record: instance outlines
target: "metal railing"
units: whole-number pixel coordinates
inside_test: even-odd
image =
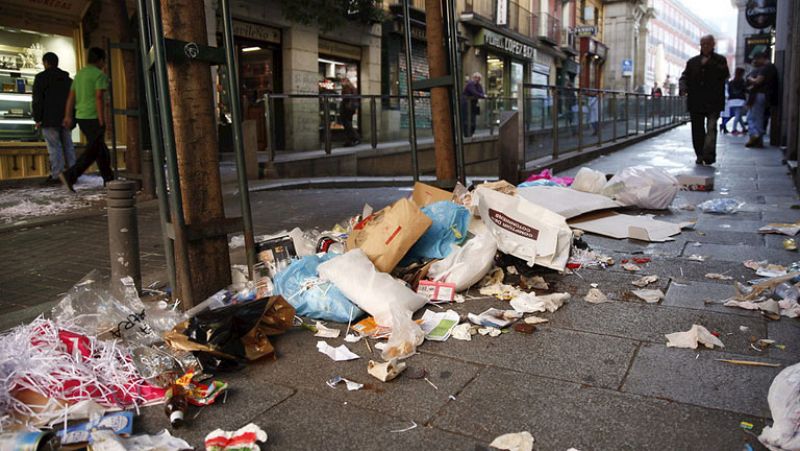
[[[541,13],[531,15],[533,34],[539,38],[546,39],[556,44],[561,44],[561,27],[560,20],[553,16],[547,13]]]
[[[544,85],[526,84],[523,115],[525,131],[526,162],[550,156],[554,159],[567,152],[578,151],[616,141],[620,139],[645,133],[684,122],[688,119],[684,97],[654,97],[648,94],[615,91],[559,87]]]

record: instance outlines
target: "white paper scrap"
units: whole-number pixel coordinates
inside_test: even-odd
[[[635,286],[642,288],[650,284],[651,283],[655,282],[659,279],[657,275],[648,275],[640,278],[632,282],[631,283]]]
[[[658,303],[664,297],[664,293],[659,289],[641,289],[632,291],[635,296],[649,303]]]
[[[471,341],[471,335],[470,331],[473,326],[468,322],[464,322],[453,328],[451,332],[452,338],[459,340],[467,341]]]
[[[450,336],[453,329],[459,322],[459,317],[458,313],[452,310],[448,310],[444,312],[434,312],[427,309],[423,315],[421,327],[426,336],[426,340],[439,341],[446,341]]]
[[[545,312],[554,312],[564,304],[570,297],[570,293],[556,293],[538,296],[532,293],[523,293],[511,299],[510,304],[515,311],[522,313]]]
[[[524,321],[527,324],[531,324],[533,325],[545,323],[549,322],[549,319],[543,318],[536,316],[532,315],[525,318]]]
[[[363,384],[355,382],[340,376],[337,376],[325,382],[329,387],[334,388],[341,382],[345,382],[348,391],[355,391],[359,390],[363,388]]]
[[[318,351],[328,356],[335,361],[344,361],[358,359],[361,357],[349,350],[344,344],[339,346],[335,348],[329,345],[323,341],[318,341],[317,346]]]
[[[697,349],[698,344],[702,344],[706,347],[712,349],[716,346],[724,349],[724,345],[721,340],[712,334],[704,327],[700,325],[694,324],[689,331],[681,332],[677,332],[665,335],[668,341],[666,347],[672,347]]]
[[[345,342],[354,343],[358,342],[359,341],[363,338],[361,335],[353,334],[347,334],[344,339]]]
[[[502,435],[494,439],[489,446],[500,450],[515,451],[533,451],[534,437],[527,431],[517,433],[511,433]]]
[[[585,301],[590,303],[595,304],[605,303],[610,301],[606,295],[602,291],[597,288],[591,288],[588,292],[584,298]]]
[[[326,327],[322,322],[317,321],[315,325],[317,331],[314,336],[324,338],[338,338],[340,334],[341,330]]]

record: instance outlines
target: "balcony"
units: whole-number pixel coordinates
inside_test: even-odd
[[[507,17],[503,18],[498,23],[496,0],[465,0],[464,13],[470,13],[482,16],[501,26],[507,27],[508,29],[527,37],[533,37],[532,29],[533,21],[531,12],[516,1],[512,0],[508,1]]]
[[[540,39],[554,46],[561,44],[561,29],[560,20],[553,16],[547,13],[541,13],[537,15],[531,15],[531,26],[534,31],[534,35]]]
[[[578,45],[578,41],[574,32],[568,28],[564,27],[561,31],[561,39],[560,46],[561,50],[574,55],[579,55]]]

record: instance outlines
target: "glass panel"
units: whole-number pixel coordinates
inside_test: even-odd
[[[494,56],[489,56],[487,59],[486,95],[490,97],[500,97],[504,96],[504,63],[502,59]]]

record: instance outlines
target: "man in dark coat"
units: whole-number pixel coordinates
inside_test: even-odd
[[[725,106],[725,83],[730,75],[725,57],[714,52],[715,39],[711,34],[700,38],[701,53],[687,61],[686,67],[679,80],[681,95],[687,95],[687,106],[690,114],[693,146],[696,154],[696,164],[713,164],[716,160],[716,147],[717,123],[721,112]]]
[[[75,152],[70,130],[63,126],[64,112],[72,81],[68,73],[58,68],[58,58],[56,54],[49,52],[43,55],[42,59],[45,70],[37,74],[34,80],[32,104],[33,117],[37,127],[41,130],[48,149],[51,172],[47,183],[58,183],[59,175],[76,162]]]
[[[469,81],[465,85],[461,98],[462,120],[462,132],[465,137],[469,137],[474,134],[476,127],[477,117],[480,111],[478,100],[486,97],[480,82],[482,77],[480,73],[476,72],[471,76]]]

